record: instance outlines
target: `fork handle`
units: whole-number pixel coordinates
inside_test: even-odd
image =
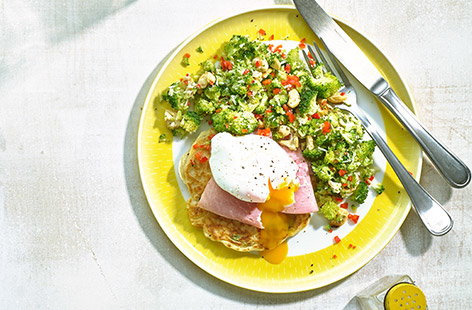
[[[378,127],[371,123],[365,113],[358,109],[351,107],[349,110],[358,118],[360,119],[366,130],[376,143],[378,147],[384,155],[401,182],[409,196],[416,211],[425,226],[433,235],[438,236],[444,235],[452,229],[453,222],[449,214],[443,208],[440,203],[435,200],[412,176],[403,165],[390,148],[380,133]]]
[[[422,126],[414,115],[406,106],[391,88],[387,88],[382,94],[378,96],[380,100],[397,118],[414,137],[420,145],[433,164],[448,182],[452,186],[456,188],[462,188],[469,184],[471,177],[471,173],[468,167],[454,154],[449,150],[434,137]]]

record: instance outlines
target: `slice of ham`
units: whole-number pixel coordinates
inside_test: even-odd
[[[258,208],[258,204],[242,201],[220,188],[212,178],[206,186],[198,205],[201,208],[221,216],[241,222],[262,229],[263,227],[261,220],[262,211]],[[316,212],[318,209],[310,179],[308,165],[299,151],[292,151],[285,149],[289,156],[295,161],[299,168],[297,173],[297,177],[300,183],[299,189],[295,193],[295,203],[286,207],[283,213],[292,214],[302,214]]]
[[[207,184],[198,204],[199,207],[206,210],[221,216],[254,226],[261,229],[263,228],[261,217],[262,211],[258,209],[257,204],[240,200],[234,196],[220,188],[212,177]]]
[[[299,151],[292,151],[284,148],[293,161],[294,160],[298,167],[297,178],[300,184],[298,189],[294,195],[295,203],[285,207],[283,213],[292,214],[302,214],[316,212],[318,211],[318,208],[310,178],[309,172],[309,168],[308,164],[303,157],[302,153]]]

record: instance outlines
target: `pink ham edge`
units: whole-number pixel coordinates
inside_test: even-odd
[[[257,208],[257,203],[253,203],[242,201],[220,188],[215,181],[211,178],[206,186],[204,191],[198,204],[201,208],[221,216],[241,222],[262,229],[263,227],[261,219],[262,211]]]
[[[294,195],[295,202],[291,205],[285,207],[283,213],[292,214],[303,214],[317,212],[318,208],[316,200],[314,195],[314,191],[312,186],[309,172],[309,168],[308,164],[303,157],[302,153],[299,151],[292,151],[285,148],[284,149],[293,161],[294,160],[298,167],[297,178],[300,184],[298,189]]]
[[[212,178],[207,185],[198,204],[199,207],[215,214],[231,219],[262,229],[263,227],[261,220],[262,211],[257,208],[258,203],[253,203],[242,201],[220,188]],[[307,163],[304,159],[300,151],[292,151],[284,149],[299,168],[297,173],[297,177],[300,183],[299,189],[295,193],[295,203],[286,207],[283,213],[292,214],[304,214],[318,211],[318,208],[311,183],[309,172],[309,167]]]

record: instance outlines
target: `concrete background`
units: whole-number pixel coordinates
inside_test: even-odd
[[[451,190],[426,160],[422,173],[422,183],[448,209],[455,221],[455,227],[448,235],[438,238],[429,236],[414,213],[410,215],[390,244],[374,259],[354,275],[322,289],[297,294],[275,295],[252,292],[223,283],[202,271],[180,253],[163,233],[149,209],[139,179],[135,152],[136,132],[143,95],[153,69],[171,49],[192,33],[214,19],[245,9],[275,3],[271,1],[205,1],[99,0],[84,1],[8,0],[0,4],[0,308],[5,309],[47,308],[52,309],[146,308],[177,309],[250,309],[254,308],[343,309],[356,293],[380,277],[393,273],[409,274],[425,292],[431,309],[472,309],[472,284],[469,273],[472,269],[470,211],[471,187],[461,190]],[[470,75],[472,68],[472,2],[465,0],[417,1],[334,0],[319,2],[329,11],[342,18],[367,35],[391,60],[410,87],[418,106],[419,117],[426,126],[468,164],[472,167],[472,109],[468,97],[472,90]],[[288,1],[274,1],[282,5]]]

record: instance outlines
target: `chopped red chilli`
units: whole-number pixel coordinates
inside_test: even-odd
[[[300,42],[298,46],[300,46],[298,47],[302,49],[306,48],[306,43],[305,45],[306,40],[304,37]]]
[[[295,116],[291,110],[290,110],[286,112],[286,114],[288,117],[290,123],[293,123],[295,120]]]
[[[351,214],[349,214],[348,217],[348,219],[352,221],[354,224],[358,224],[357,223],[359,219],[359,215]]]
[[[222,70],[227,71],[231,70],[233,68],[233,64],[229,61],[225,60],[222,56],[220,59],[220,62]]]
[[[256,133],[257,135],[266,136],[270,136],[271,134],[271,130],[270,128],[266,128],[264,129],[258,129]]]
[[[195,154],[195,158],[201,163],[206,163],[204,162],[208,161],[208,159],[205,155],[204,157],[200,152],[198,152]]]
[[[322,132],[324,134],[329,133],[331,130],[331,126],[330,122],[326,121],[323,123]]]
[[[291,68],[290,64],[286,64],[284,68],[284,70],[288,73],[290,73],[291,69]]]

